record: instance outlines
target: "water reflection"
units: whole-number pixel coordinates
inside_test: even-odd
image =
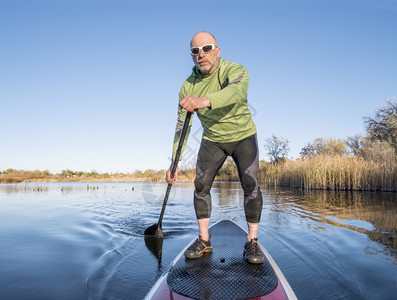
[[[242,204],[243,202],[243,191],[239,183],[237,182],[215,182],[212,189],[211,193],[214,194],[216,200],[218,205],[222,206],[226,205],[227,206],[238,206]]]
[[[163,238],[161,238],[153,236],[144,236],[145,244],[148,250],[156,257],[159,262],[160,264],[161,262],[162,254],[163,242]]]
[[[319,224],[328,224],[340,228],[344,228],[365,234],[372,240],[380,244],[384,247],[383,252],[391,254],[396,258],[397,246],[397,195],[393,193],[376,193],[321,191],[287,190],[265,190],[265,198],[270,202],[269,209],[279,212],[283,212],[302,219],[309,219]],[[325,226],[316,226],[316,230],[325,230]]]

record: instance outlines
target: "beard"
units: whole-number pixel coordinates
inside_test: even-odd
[[[205,76],[209,74],[214,65],[210,63],[210,62],[206,60],[205,62],[207,63],[200,65],[200,63],[199,61],[196,65],[202,75]]]

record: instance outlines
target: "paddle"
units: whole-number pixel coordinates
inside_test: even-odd
[[[168,184],[160,215],[159,219],[157,223],[150,226],[144,231],[144,236],[152,236],[160,238],[163,238],[162,225],[162,221],[169,195],[170,191],[171,191],[172,183]],[[171,178],[173,178],[175,174],[181,153],[183,144],[186,136],[187,131],[190,121],[192,114],[191,112],[187,111],[181,134],[178,145],[176,153],[175,158],[172,165],[171,172]]]

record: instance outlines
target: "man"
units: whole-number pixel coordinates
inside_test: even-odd
[[[263,202],[257,179],[257,173],[259,165],[256,132],[256,128],[247,105],[248,76],[247,69],[243,66],[225,60],[220,57],[220,49],[214,36],[207,32],[199,32],[191,39],[190,50],[194,64],[193,71],[183,84],[179,94],[179,107],[173,153],[174,160],[182,126],[187,111],[196,112],[203,128],[203,136],[197,160],[194,199],[194,205],[198,223],[200,235],[194,244],[184,254],[189,259],[200,258],[204,252],[211,252],[212,248],[208,230],[211,211],[211,201],[210,190],[216,174],[228,156],[232,157],[237,167],[241,184],[244,191],[244,206],[248,229],[247,241],[244,247],[244,257],[250,263],[263,263],[264,257],[257,244],[257,235]],[[171,179],[171,167],[166,174],[166,182],[171,183],[178,180],[178,171],[175,172],[175,176]]]

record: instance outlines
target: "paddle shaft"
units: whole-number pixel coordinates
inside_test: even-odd
[[[175,174],[178,164],[180,156],[182,151],[183,145],[187,132],[190,121],[191,120],[192,112],[188,111],[187,111],[180,138],[179,141],[175,157],[172,164],[171,173],[171,178],[174,178]],[[163,203],[162,208],[157,226],[161,228],[161,225],[165,210],[166,206],[168,200],[172,185],[172,183],[169,183],[168,185]]]

